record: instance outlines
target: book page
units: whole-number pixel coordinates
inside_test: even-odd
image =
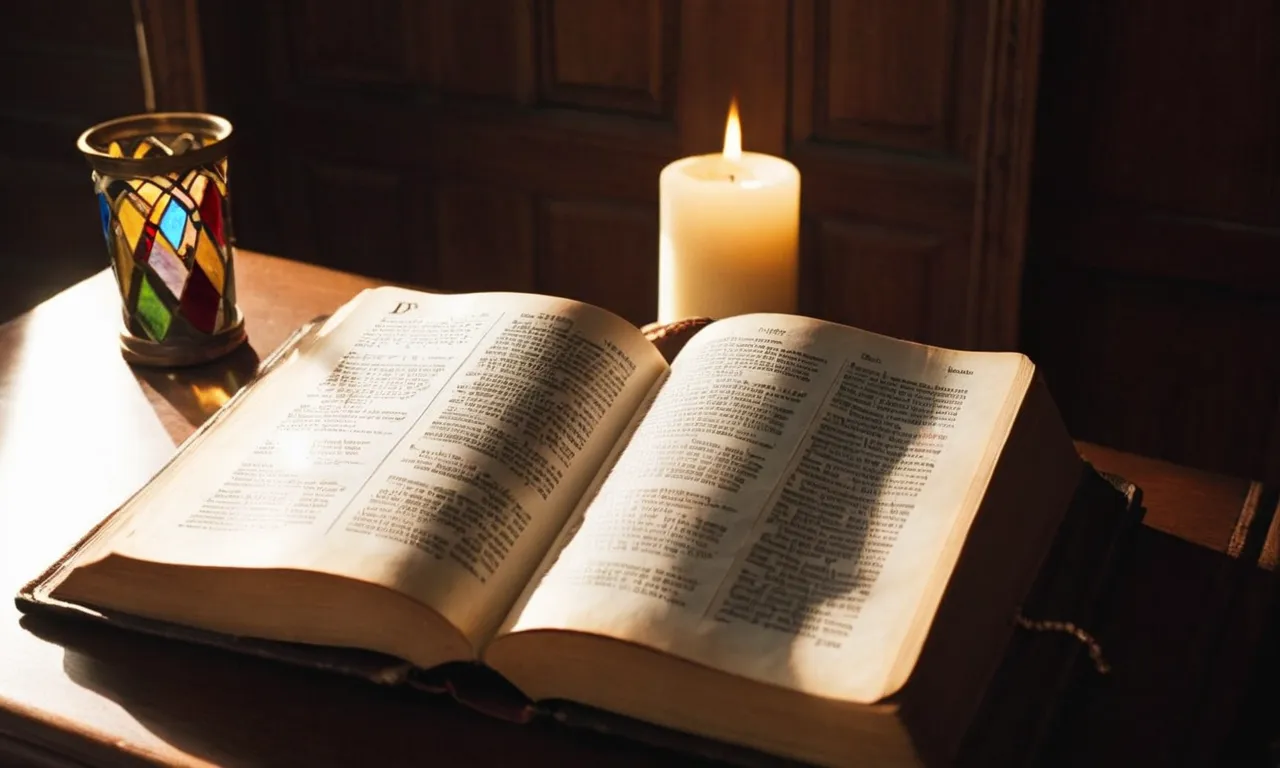
[[[264,379],[244,402],[132,503],[139,508],[123,537],[112,537],[116,551],[138,559],[205,566],[307,569],[387,585],[435,608],[477,642],[500,621],[665,364],[638,329],[609,313],[577,302],[523,294],[432,295],[385,287],[364,293],[341,321],[328,323],[313,343]]]
[[[570,525],[504,627],[504,632],[557,628],[596,633],[640,643],[757,680],[839,698],[873,701],[908,630],[943,544],[964,508],[1024,360],[1017,354],[948,352],[817,321],[774,315],[751,315],[714,323],[690,341],[611,471]]]

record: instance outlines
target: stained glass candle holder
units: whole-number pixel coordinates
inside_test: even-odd
[[[243,319],[235,300],[234,252],[226,159],[233,126],[224,118],[202,113],[150,113],[114,119],[89,128],[79,137],[78,146],[91,166],[105,240],[122,301],[124,326],[119,337],[123,356],[131,363],[173,366],[199,364],[226,355],[246,340]]]

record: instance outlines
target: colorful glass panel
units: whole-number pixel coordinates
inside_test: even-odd
[[[169,194],[163,193],[151,209],[151,213],[148,217],[148,221],[158,225],[164,212],[167,208],[170,198]]]
[[[111,208],[104,193],[98,193],[99,210],[104,237],[110,239]]]
[[[125,199],[118,207],[116,214],[117,218],[121,225],[127,241],[131,247],[136,246],[143,228],[144,218],[134,206]]]
[[[229,209],[226,193],[224,162],[145,177],[114,178],[104,175],[95,177],[101,223],[126,310],[127,327],[135,336],[169,344],[204,334],[218,334],[238,319],[230,270]],[[121,148],[123,158],[141,150],[131,141]]]
[[[149,215],[152,210],[152,205],[132,190],[127,190],[122,195],[118,203],[121,206],[127,205],[131,206],[138,211],[141,216],[145,217]]]
[[[163,341],[167,334],[172,321],[172,315],[153,288],[145,273],[142,278],[139,290],[137,304],[137,315],[146,333],[155,341]]]
[[[182,315],[198,330],[205,333],[212,333],[216,327],[218,308],[222,297],[202,270],[197,267],[191,271],[181,298],[180,309]]]
[[[145,263],[149,261],[151,252],[157,231],[156,225],[146,222],[144,225],[141,239],[134,251],[134,257],[138,262]]]
[[[170,202],[159,223],[160,231],[176,249],[181,244],[183,237],[183,230],[186,224],[187,213],[178,200],[174,199]]]
[[[195,250],[195,263],[206,275],[210,282],[219,293],[223,293],[225,276],[222,260],[217,250],[212,244],[207,231],[199,235]]]
[[[155,204],[162,191],[159,187],[152,183],[146,181],[142,181],[133,185],[138,194],[148,205],[148,209]]]
[[[186,225],[182,236],[182,240],[179,244],[178,252],[185,260],[189,261],[191,252],[195,244],[197,236],[197,225],[194,217],[188,217],[186,221]]]
[[[182,262],[177,256],[165,238],[161,237],[155,239],[153,246],[148,259],[148,264],[174,297],[180,296],[187,278],[188,271]]]
[[[205,189],[208,182],[208,177],[202,174],[196,177],[196,179],[187,187],[189,191],[189,195],[196,204],[193,208],[198,209],[203,199]]]
[[[223,230],[222,203],[222,196],[217,188],[206,188],[200,207],[200,216],[206,231],[210,233],[215,243],[220,246],[226,243]]]
[[[179,201],[188,212],[196,209],[196,205],[187,193],[180,186],[174,185],[169,188],[169,191],[175,200]]]
[[[132,281],[132,277],[135,261],[131,249],[124,239],[123,233],[118,229],[114,233],[115,259],[115,266],[118,282],[121,288],[121,294],[127,301]]]

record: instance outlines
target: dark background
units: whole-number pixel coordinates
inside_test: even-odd
[[[657,174],[678,156],[717,150],[729,91],[742,98],[745,148],[791,157],[803,173],[803,311],[890,334],[960,347],[1022,349],[1040,365],[1077,438],[1257,479],[1280,479],[1280,6],[1270,0],[1230,0],[1221,3],[1085,0],[791,0],[523,0],[337,3],[80,0],[7,5],[0,30],[0,320],[107,266],[87,167],[73,146],[78,132],[101,119],[148,109],[205,109],[229,116],[238,130],[230,177],[238,246],[447,290],[530,289],[591,300],[640,323],[653,318],[656,292]],[[144,84],[135,20],[146,30],[151,102]]]

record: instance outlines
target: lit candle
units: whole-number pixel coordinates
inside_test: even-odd
[[[665,167],[660,176],[659,322],[670,322],[693,315],[720,318],[752,312],[795,312],[797,297],[800,174],[787,159],[741,150],[741,129],[735,100],[730,107],[722,153],[682,158]]]

